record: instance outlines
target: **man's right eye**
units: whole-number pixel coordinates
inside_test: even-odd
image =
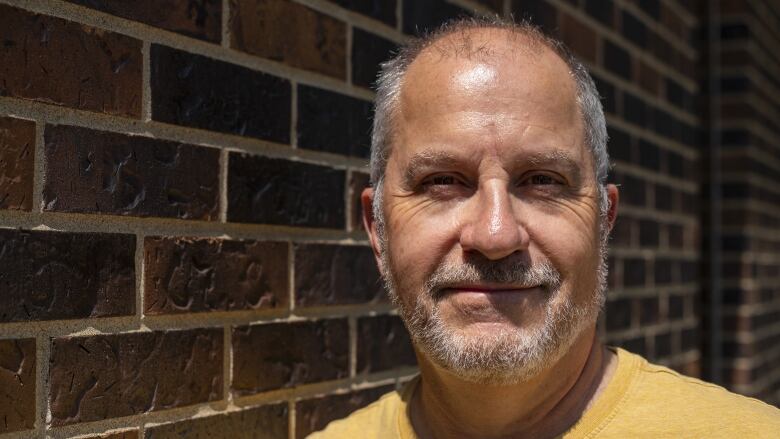
[[[438,175],[429,178],[423,182],[423,185],[450,185],[457,184],[458,180],[454,176],[450,175]]]

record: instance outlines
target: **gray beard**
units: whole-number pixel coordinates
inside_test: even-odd
[[[486,259],[453,266],[444,264],[436,268],[416,295],[412,306],[407,306],[399,299],[397,280],[387,248],[383,218],[377,218],[384,285],[391,300],[398,306],[399,312],[417,348],[432,362],[468,382],[493,385],[505,385],[526,382],[554,364],[567,352],[582,331],[594,324],[605,302],[607,271],[606,261],[608,232],[605,226],[605,219],[601,218],[601,234],[596,287],[585,304],[573,303],[572,294],[561,294],[561,275],[551,264],[543,263],[530,266],[511,260],[490,261]],[[443,320],[437,303],[443,289],[457,283],[478,281],[528,286],[542,285],[545,292],[545,315],[542,323],[530,328],[513,327],[477,335],[463,333]]]

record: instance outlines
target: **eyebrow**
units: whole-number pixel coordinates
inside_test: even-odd
[[[435,169],[447,168],[451,169],[463,164],[463,160],[458,158],[454,155],[443,151],[432,151],[426,150],[415,154],[411,157],[403,173],[403,183],[405,187],[409,188],[413,187],[419,174],[428,169],[434,168]]]
[[[573,181],[571,183],[578,184],[581,182],[582,174],[580,163],[565,151],[558,149],[535,153],[517,160],[516,166],[520,167],[526,163],[529,163],[534,166],[552,166],[561,167]]]

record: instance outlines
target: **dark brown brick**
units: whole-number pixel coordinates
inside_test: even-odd
[[[240,327],[235,328],[233,332],[233,376],[232,389],[235,394],[243,395],[322,381],[344,378],[348,375],[348,355],[349,351],[348,328],[346,320],[333,319],[310,322],[279,323]]]
[[[145,439],[179,439],[183,438],[196,439],[228,438],[233,439],[286,439],[288,435],[288,403],[278,403],[280,404],[267,405],[219,415],[202,417],[145,428]]]
[[[350,195],[350,199],[352,210],[350,220],[351,230],[365,230],[363,222],[361,194],[364,189],[370,186],[370,179],[369,175],[364,173],[353,171],[351,174],[349,185]]]
[[[633,287],[631,286],[639,287],[644,286],[646,277],[646,268],[644,259],[634,258],[628,258],[623,261],[623,274],[624,286]]]
[[[264,139],[289,144],[291,119],[291,86],[288,80],[232,64],[154,44],[151,47],[151,70],[152,120],[220,132]]]
[[[372,106],[371,102],[313,87],[298,85],[298,116],[296,129],[298,138],[298,147],[329,152],[338,154],[368,158],[370,151],[370,138],[372,119]]]
[[[135,276],[134,263],[135,237],[131,235],[92,233],[70,233],[47,231],[26,231],[11,229],[0,229],[0,292],[0,322],[65,319],[130,315],[135,312]]]
[[[402,1],[402,18],[403,32],[409,34],[423,34],[427,31],[432,31],[443,23],[451,19],[468,16],[468,11],[451,3],[441,0],[430,0],[426,1]]]
[[[0,209],[24,210],[29,211],[32,205],[34,170],[35,122],[3,117],[0,121]]]
[[[295,67],[318,72],[341,79],[346,79],[346,24],[336,19],[289,0],[231,0],[231,47],[242,51],[288,64]]]
[[[406,366],[416,366],[416,357],[407,331],[399,316],[377,316],[375,317],[366,317],[358,319],[358,330],[357,369],[358,373],[371,373]]]
[[[343,7],[381,21],[393,27],[396,25],[396,10],[397,0],[334,0],[335,3]],[[495,2],[496,0],[491,0]]]
[[[0,41],[4,42],[0,54],[0,95],[41,101],[78,109],[139,118],[141,113],[142,67],[141,42],[132,38],[57,18],[32,13],[5,5],[0,5]]]
[[[370,404],[385,394],[394,390],[393,384],[339,395],[331,395],[296,401],[295,409],[296,415],[296,439],[303,439],[311,433],[322,430],[332,421],[343,418],[353,412]]]
[[[661,77],[657,70],[645,63],[640,61],[638,64],[637,74],[638,72],[638,82],[641,87],[653,95],[659,95],[660,91]]]
[[[217,218],[219,202],[218,176],[219,172],[219,150],[138,136],[96,131],[85,128],[69,126],[47,126],[45,133],[46,179],[43,191],[45,210],[50,211],[167,217],[198,220],[211,220]]]
[[[319,244],[297,244],[294,249],[295,255],[295,301],[297,307],[329,305],[337,305],[383,301],[385,297],[372,251],[369,247]]]
[[[603,53],[604,65],[608,70],[625,79],[630,80],[632,79],[632,67],[630,54],[624,49],[608,40],[604,40]]]
[[[606,327],[608,331],[627,329],[632,325],[633,307],[633,300],[628,298],[620,298],[620,299],[608,301],[606,305],[606,311],[605,315],[606,319]]]
[[[145,286],[144,313],[149,314],[160,314],[190,312],[246,310],[276,308],[287,308],[289,301],[287,262],[288,258],[288,244],[281,242],[237,241],[209,238],[147,237],[144,244]]]
[[[568,13],[560,12],[560,36],[562,40],[579,59],[595,62],[597,58],[597,46],[598,44],[597,35],[595,31]]]
[[[186,2],[174,0],[137,0],[133,1],[115,0],[67,0],[67,1],[98,10],[106,13],[197,38],[218,43],[221,38],[221,21],[222,5],[220,0],[199,0]]]
[[[35,339],[22,339],[12,340],[0,340],[0,420],[0,434],[15,431],[26,430],[34,428],[36,413],[35,403],[36,383],[35,373],[36,367],[36,352]]]
[[[123,431],[104,434],[87,436],[81,437],[79,438],[86,439],[138,439],[138,432],[137,428],[132,430],[125,430]]]
[[[222,399],[223,329],[195,329],[182,331],[165,331],[57,338],[52,341],[50,380],[51,389],[49,397],[53,426],[121,417]]]
[[[229,161],[228,188],[228,221],[342,229],[345,227],[345,171],[300,162],[236,153],[231,153]]]
[[[357,28],[353,28],[352,56],[352,83],[356,85],[368,88],[373,87],[378,75],[381,63],[389,59],[397,45],[394,42]]]

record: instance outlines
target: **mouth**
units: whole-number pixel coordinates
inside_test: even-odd
[[[543,285],[530,286],[524,285],[497,284],[465,284],[463,285],[455,285],[446,287],[441,289],[442,295],[455,294],[482,295],[526,294],[545,290]]]

